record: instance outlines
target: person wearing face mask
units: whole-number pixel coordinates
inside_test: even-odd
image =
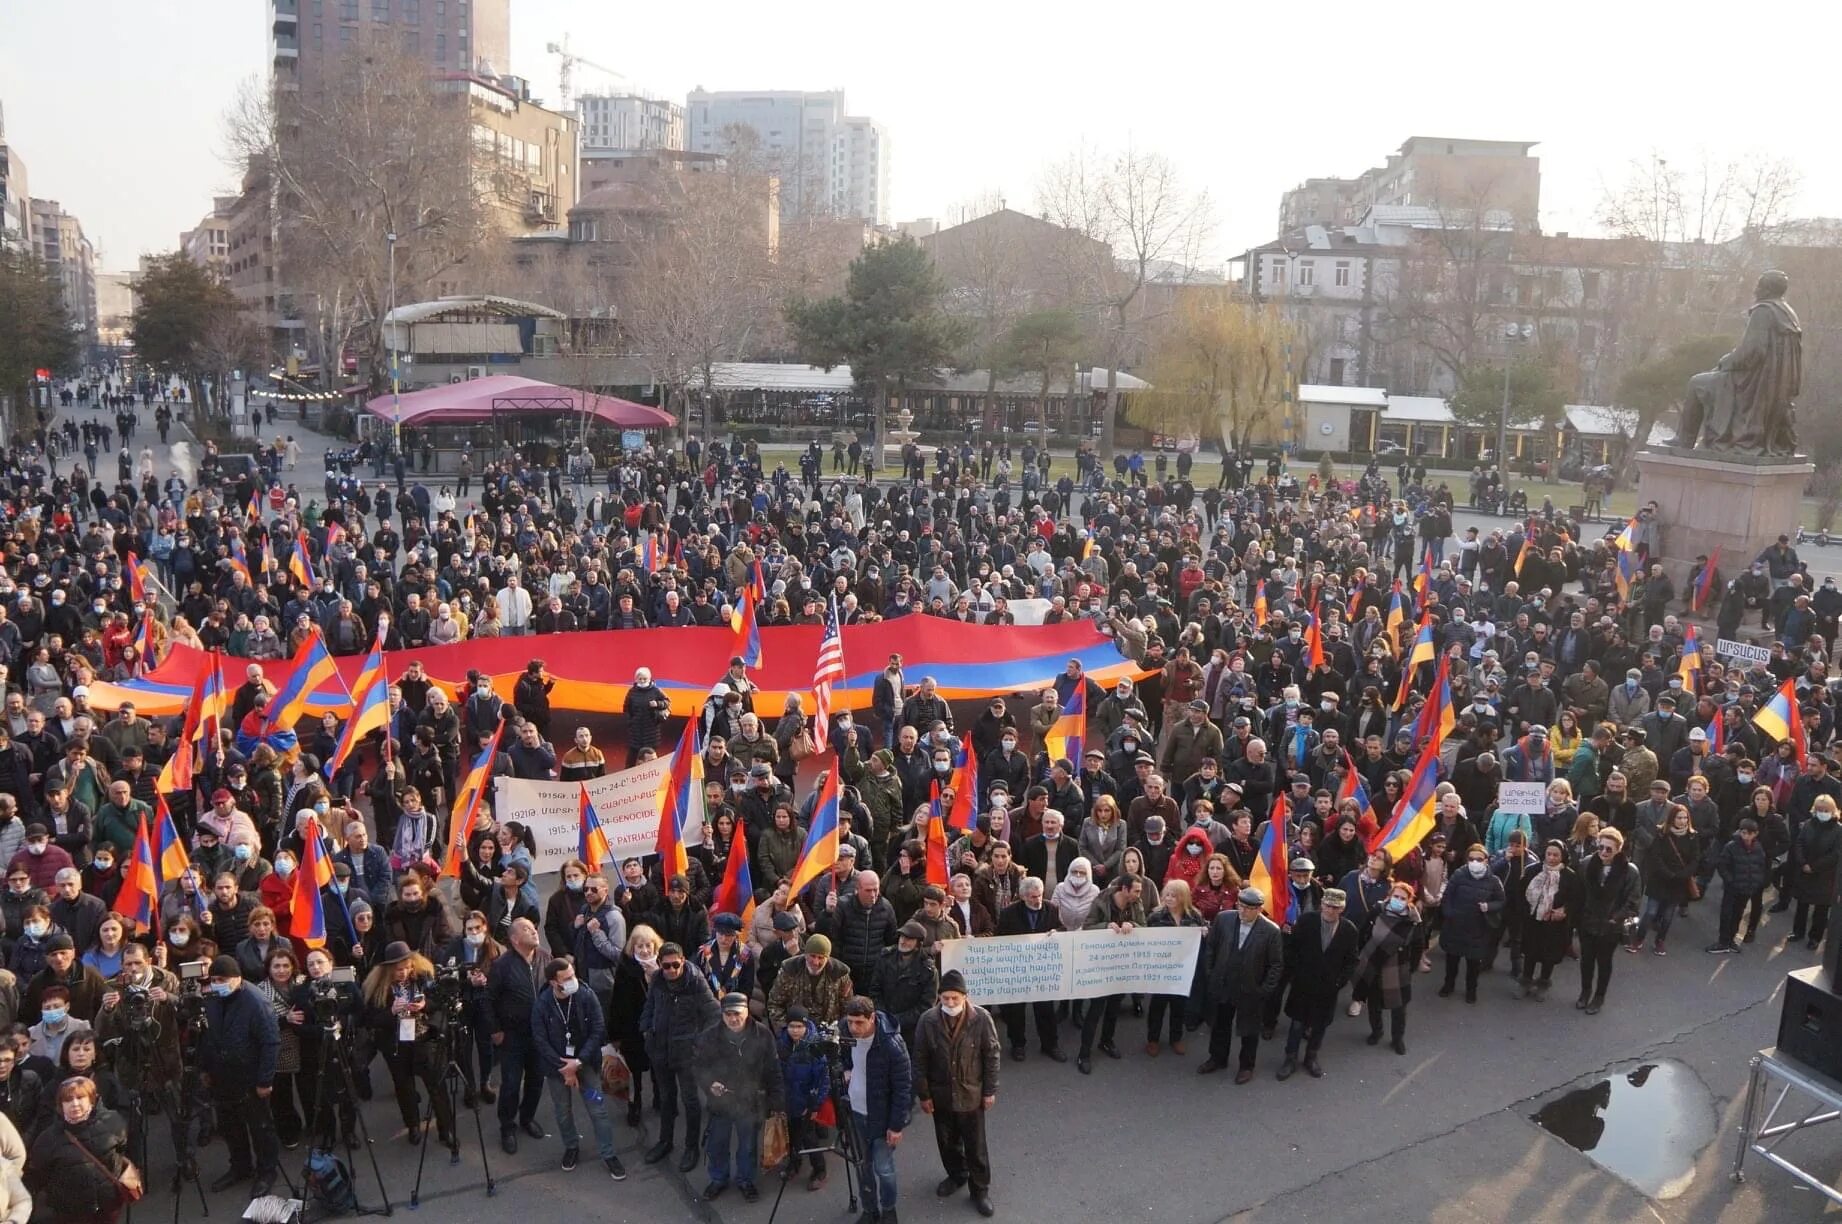
[[[274,1010],[255,992],[246,988],[236,958],[225,953],[211,962],[204,1006],[212,1040],[199,1043],[199,1059],[208,1079],[220,1134],[229,1150],[230,1168],[211,1183],[218,1193],[255,1177],[251,1190],[257,1197],[267,1193],[278,1169],[279,1149],[269,1107],[279,1048],[279,1030]]]
[[[1624,856],[1624,838],[1615,828],[1602,828],[1596,836],[1596,852],[1578,867],[1581,889],[1577,924],[1580,947],[1581,992],[1575,1006],[1591,1015],[1601,1010],[1612,971],[1614,954],[1638,911],[1640,898],[1639,871]]]
[[[29,877],[31,888],[48,891],[53,888],[58,872],[74,866],[70,854],[62,848],[52,843],[49,830],[44,824],[35,823],[27,826],[24,846],[8,865],[9,873],[16,869],[24,870]]]
[[[987,1148],[985,1116],[997,1101],[1000,1051],[996,1027],[988,1011],[969,1002],[965,980],[956,970],[942,974],[937,1005],[923,1014],[917,1026],[913,1063],[915,1093],[922,1110],[934,1118],[936,1140],[946,1177],[936,1188],[936,1195],[945,1199],[970,1184],[972,1203],[982,1217],[996,1215],[990,1199],[991,1165]]]
[[[1785,871],[1787,890],[1795,905],[1792,928],[1786,943],[1807,937],[1806,948],[1816,950],[1826,935],[1831,906],[1837,891],[1838,865],[1842,860],[1842,821],[1838,820],[1838,802],[1829,794],[1819,794],[1812,802],[1810,816],[1795,832]]]
[[[1627,669],[1623,683],[1610,691],[1607,707],[1607,719],[1619,727],[1628,727],[1638,723],[1652,711],[1652,696],[1642,684],[1643,674],[1638,668]]]
[[[1468,1004],[1477,1001],[1477,983],[1485,958],[1489,955],[1493,927],[1501,925],[1506,899],[1503,881],[1490,873],[1488,852],[1481,843],[1468,847],[1464,867],[1450,878],[1443,897],[1440,945],[1445,954],[1445,980],[1438,993],[1442,998],[1454,994],[1461,961],[1465,969],[1465,998]]]
[[[1421,923],[1420,911],[1414,903],[1414,887],[1402,880],[1393,884],[1387,901],[1377,910],[1352,974],[1353,998],[1368,1004],[1370,1031],[1366,1044],[1379,1046],[1383,1032],[1383,1012],[1388,1012],[1391,1047],[1398,1056],[1407,1054],[1404,1040],[1406,1009],[1410,1000],[1415,949]]]
[[[979,777],[988,795],[995,786],[1001,783],[1009,794],[1021,795],[1028,789],[1030,782],[1030,762],[1028,756],[1019,749],[1018,733],[1015,726],[1002,727],[996,748],[981,760]]]
[[[583,990],[570,961],[559,958],[548,961],[543,970],[547,989],[538,992],[530,1016],[536,1065],[545,1079],[564,1146],[561,1167],[566,1171],[576,1168],[580,1142],[573,1111],[574,1096],[579,1093],[588,1112],[604,1166],[613,1180],[625,1180],[626,1171],[615,1153],[613,1130],[600,1077],[600,1052],[607,1033],[601,1006],[592,991]]]

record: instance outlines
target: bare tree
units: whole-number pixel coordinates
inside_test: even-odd
[[[1043,216],[1070,231],[1074,240],[1065,244],[1070,285],[1083,302],[1102,311],[1106,322],[1107,396],[1101,439],[1101,458],[1109,460],[1114,452],[1119,395],[1118,378],[1134,325],[1148,321],[1132,313],[1148,283],[1159,274],[1193,267],[1210,224],[1207,193],[1188,191],[1167,157],[1130,147],[1107,159],[1086,151],[1078,152],[1050,170],[1038,189]]]
[[[506,161],[480,145],[471,119],[469,94],[430,77],[427,65],[379,39],[340,59],[322,89],[277,92],[247,84],[225,121],[229,154],[239,166],[252,165],[270,172],[277,215],[280,282],[299,294],[315,295],[337,351],[349,339],[366,335],[371,353],[382,354],[382,320],[388,304],[393,244],[398,299],[413,301],[434,289],[498,235],[492,209],[514,186]]]
[[[756,331],[774,308],[771,241],[774,200],[772,179],[734,166],[728,170],[668,178],[657,183],[658,211],[634,222],[639,228],[626,236],[632,253],[632,276],[622,296],[622,325],[663,390],[662,402],[668,411],[675,396],[688,438],[690,389],[702,389],[705,439],[714,431],[715,364],[744,356]]]

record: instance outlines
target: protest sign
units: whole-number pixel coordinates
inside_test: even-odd
[[[653,854],[657,839],[659,795],[669,778],[671,757],[666,756],[587,782],[588,796],[605,831],[613,859]],[[555,873],[577,853],[580,783],[501,778],[495,780],[495,814],[498,822],[518,821],[530,827],[536,843],[534,874]],[[701,841],[701,827],[686,828],[683,843],[693,846]]]
[[[1722,638],[1716,641],[1715,652],[1717,657],[1731,659],[1749,666],[1757,664],[1769,664],[1772,655],[1769,647]]]
[[[1497,810],[1511,813],[1536,814],[1546,812],[1546,785],[1539,782],[1505,782],[1500,784],[1496,806]]]
[[[1102,930],[941,941],[941,971],[958,970],[966,979],[971,999],[980,1005],[1100,997],[1119,993],[1190,994],[1203,932],[1200,928],[1138,928],[1125,935]]]

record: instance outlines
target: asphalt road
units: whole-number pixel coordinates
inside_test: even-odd
[[[1813,962],[1814,953],[1778,948],[1788,916],[1775,916],[1743,956],[1707,957],[1715,911],[1705,900],[1675,926],[1670,957],[1619,955],[1606,1010],[1594,1018],[1572,1009],[1576,965],[1562,965],[1547,1003],[1520,1001],[1501,972],[1484,977],[1477,1006],[1435,997],[1438,973],[1417,976],[1404,1057],[1365,1045],[1366,1021],[1339,1017],[1323,1050],[1326,1079],[1274,1080],[1280,1047],[1263,1042],[1256,1080],[1238,1088],[1228,1075],[1196,1077],[1207,1033],[1192,1034],[1187,1058],[1143,1054],[1143,1021],[1121,1017],[1122,1062],[1099,1059],[1091,1077],[1040,1058],[1003,1064],[999,1102],[989,1121],[999,1219],[1155,1220],[1171,1224],[1368,1219],[1460,1221],[1623,1219],[1796,1222],[1824,1218],[1824,1203],[1760,1162],[1739,1187],[1727,1180],[1750,1055],[1774,1039],[1782,975]],[[685,1218],[709,1222],[765,1222],[778,1181],[763,1175],[764,1200],[751,1206],[732,1193],[713,1206],[696,1200],[705,1174],[642,1164],[638,1155],[657,1133],[654,1114],[636,1131],[616,1117],[617,1145],[631,1176],[615,1185],[592,1157],[570,1174],[559,1170],[560,1143],[525,1139],[514,1158],[498,1150],[495,1117],[481,1113],[497,1194],[487,1198],[471,1120],[462,1113],[462,1163],[433,1148],[424,1171],[422,1204],[455,1224],[497,1224],[524,1211],[582,1210],[621,1220]],[[1577,1083],[1661,1058],[1688,1070],[1689,1099],[1674,1108],[1700,1113],[1705,1143],[1679,1154],[1689,1174],[1678,1194],[1657,1201],[1535,1126],[1529,1118],[1542,1104]],[[918,1113],[897,1158],[907,1220],[975,1219],[965,1195],[938,1201],[931,1191],[941,1172],[930,1124]],[[366,1109],[387,1190],[400,1210],[408,1200],[419,1152],[404,1142],[381,1064],[372,1064],[377,1097]],[[835,1162],[829,1186],[808,1194],[802,1177],[789,1187],[777,1219],[793,1224],[830,1224],[847,1219],[844,1181]],[[1842,1145],[1833,1133],[1800,1138],[1795,1148],[1832,1178],[1842,1175]],[[159,1154],[145,1211],[168,1212],[165,1154]],[[377,1182],[362,1157],[357,1167],[362,1202],[379,1207]],[[225,1166],[221,1145],[201,1154],[206,1182]],[[211,1195],[212,1215],[240,1212],[243,1200]],[[181,1211],[190,1218],[198,1200],[189,1187]],[[547,1103],[538,1119],[555,1132]]]

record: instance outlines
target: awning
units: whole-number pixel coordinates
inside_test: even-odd
[[[365,408],[372,416],[409,426],[437,424],[483,423],[501,418],[548,414],[573,415],[586,411],[597,419],[617,427],[636,429],[667,428],[676,424],[674,416],[661,410],[631,401],[521,377],[498,375],[405,393],[399,399],[387,393],[369,400]]]

